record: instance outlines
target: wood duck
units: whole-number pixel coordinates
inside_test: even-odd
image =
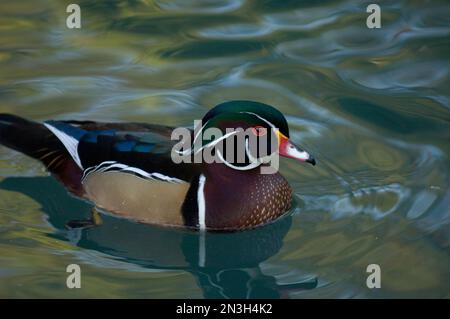
[[[0,114],[0,143],[41,161],[47,168],[72,194],[90,201],[103,211],[108,212],[143,223],[168,226],[185,227],[202,230],[243,230],[269,223],[284,215],[291,207],[292,189],[282,175],[277,172],[263,175],[259,169],[267,164],[247,148],[243,165],[221,156],[222,161],[206,162],[187,162],[175,163],[172,156],[176,141],[172,140],[173,127],[142,123],[106,123],[87,121],[47,121],[43,123],[34,122],[9,114]],[[224,133],[220,139],[228,138],[225,129],[249,129],[257,135],[260,131],[274,133],[277,143],[272,153],[316,165],[313,157],[290,142],[288,124],[282,113],[273,107],[262,103],[250,101],[230,101],[218,105],[206,113],[202,120],[202,126],[199,131],[189,131],[194,142],[200,135],[202,152],[214,147],[219,139],[214,136],[207,141],[201,134],[207,127],[215,127]],[[187,154],[194,155],[193,147],[189,145]],[[98,216],[90,221],[99,224]]]

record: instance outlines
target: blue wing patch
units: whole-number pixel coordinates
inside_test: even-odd
[[[135,147],[137,143],[134,141],[130,140],[126,140],[124,141],[119,141],[114,144],[114,149],[118,150],[116,151],[127,152],[132,151],[134,147]]]
[[[126,163],[133,162],[133,153],[151,153],[159,150],[159,153],[167,151],[165,147],[161,149],[161,143],[157,135],[147,134],[133,134],[136,132],[126,132],[112,129],[92,131],[81,128],[79,126],[57,121],[48,121],[43,124],[61,141],[80,168],[89,167],[95,167],[102,163],[107,163],[114,162],[111,168],[117,169],[119,165],[123,171],[132,172],[148,178],[153,178],[172,181],[176,179],[157,173],[147,173],[139,168],[131,166],[124,169],[124,165],[115,161]],[[148,141],[151,137],[157,141]],[[138,155],[136,158],[141,159]]]
[[[150,152],[155,148],[155,144],[144,143],[140,143],[134,147],[134,151],[139,152]]]
[[[97,143],[98,141],[98,137],[102,135],[103,136],[113,136],[115,135],[115,131],[113,130],[104,130],[102,131],[86,131],[86,133],[82,138],[83,141],[91,143]]]
[[[127,140],[123,141],[119,141],[114,144],[114,149],[121,152],[137,152],[146,153],[150,152],[155,148],[155,144],[147,143],[141,143],[137,141],[131,140]]]
[[[86,133],[87,131],[78,127],[74,126],[73,125],[61,122],[52,120],[49,120],[44,122],[59,131],[79,141]]]

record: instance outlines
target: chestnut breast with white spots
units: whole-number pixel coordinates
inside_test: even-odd
[[[292,190],[290,186],[283,176],[277,173],[273,174],[261,174],[259,168],[254,169],[250,171],[239,171],[228,168],[223,165],[217,164],[216,168],[211,169],[207,175],[204,189],[206,205],[206,224],[207,228],[215,229],[242,229],[251,228],[271,222],[282,215],[290,209],[292,200]]]
[[[284,178],[279,174],[273,174],[269,175],[262,175],[265,177],[256,179],[255,186],[251,191],[249,195],[249,201],[254,202],[255,204],[248,214],[245,214],[240,228],[247,228],[256,226],[267,223],[277,218],[290,209],[292,200],[292,189]]]

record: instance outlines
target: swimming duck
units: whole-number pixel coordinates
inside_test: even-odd
[[[192,228],[202,230],[243,230],[269,223],[284,215],[291,208],[292,190],[285,178],[278,171],[268,174],[261,173],[261,168],[267,165],[262,155],[252,152],[246,144],[245,162],[241,163],[222,155],[219,162],[189,161],[175,162],[173,158],[176,142],[173,138],[174,127],[143,123],[107,123],[88,121],[46,121],[42,123],[33,122],[10,114],[0,114],[0,143],[8,147],[40,160],[47,168],[72,194],[90,201],[103,212],[107,212],[147,224]],[[256,135],[268,132],[276,136],[276,143],[269,155],[277,154],[315,165],[315,159],[308,153],[290,142],[288,124],[282,113],[270,105],[252,101],[229,101],[216,106],[206,113],[202,120],[200,129],[195,131],[189,130],[192,140],[178,152],[191,158],[200,151],[210,150],[214,154],[221,155],[215,148],[219,142],[229,138],[228,129],[248,129]],[[71,221],[68,226],[79,227],[100,223],[99,214],[95,213],[89,221]],[[217,128],[224,135],[205,138],[200,134],[210,127]],[[200,140],[200,149],[194,149],[192,143]],[[249,143],[247,138],[240,143]]]

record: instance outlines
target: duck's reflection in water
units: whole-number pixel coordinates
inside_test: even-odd
[[[287,217],[269,225],[248,231],[231,233],[201,233],[193,231],[149,226],[110,216],[103,216],[103,225],[87,229],[67,230],[65,226],[69,220],[88,217],[91,207],[88,203],[72,197],[51,177],[20,177],[4,179],[0,184],[0,188],[24,193],[40,203],[50,222],[58,231],[56,235],[61,239],[68,240],[81,247],[101,252],[140,266],[153,269],[183,270],[193,274],[205,298],[287,298],[289,292],[316,288],[318,279],[292,284],[280,285],[273,276],[266,275],[261,271],[260,264],[278,252],[282,246],[283,240],[291,225],[291,218]]]

